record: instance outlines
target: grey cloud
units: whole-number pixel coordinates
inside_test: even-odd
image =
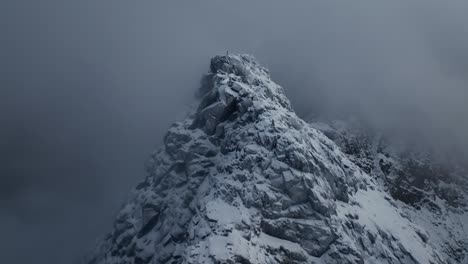
[[[131,186],[144,176],[143,163],[150,152],[157,147],[170,123],[181,118],[193,102],[201,74],[208,69],[208,60],[212,55],[228,51],[251,53],[270,69],[274,80],[283,85],[296,110],[304,116],[314,113],[332,117],[354,112],[361,114],[372,125],[404,137],[422,139],[438,146],[455,146],[465,155],[468,149],[467,93],[468,47],[466,4],[462,1],[255,1],[187,1],[183,3],[176,1],[19,1],[2,1],[0,5],[0,27],[2,35],[0,71],[0,139],[2,167],[0,174],[0,230],[3,235],[0,256],[1,263],[30,263],[32,258],[37,263],[72,263],[91,247],[96,237],[108,230],[113,216]]]

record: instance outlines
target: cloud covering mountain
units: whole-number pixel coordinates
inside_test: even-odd
[[[193,99],[200,75],[206,71],[206,61],[213,55],[227,51],[252,53],[270,69],[274,79],[284,86],[295,110],[302,116],[317,114],[334,117],[357,112],[372,125],[405,140],[422,140],[431,146],[457,148],[462,158],[468,148],[467,97],[468,45],[466,5],[463,1],[353,1],[300,1],[291,3],[282,1],[177,3],[113,1],[7,1],[0,3],[0,28],[2,33],[0,93],[1,149],[0,155],[5,165],[0,173],[2,229],[8,241],[0,257],[0,261],[25,263],[33,254],[39,263],[46,262],[52,256],[65,263],[83,252],[110,220],[130,185],[138,181],[147,154],[158,144],[170,123],[182,115]],[[76,238],[60,252],[52,252],[68,235]],[[36,249],[31,255],[19,254],[24,246]],[[100,215],[83,223],[82,215]]]

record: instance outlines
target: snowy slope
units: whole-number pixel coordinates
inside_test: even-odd
[[[271,80],[268,71],[249,55],[215,56],[211,61],[209,73],[203,77],[199,93],[201,98],[200,106],[184,120],[173,125],[165,136],[164,147],[153,155],[147,178],[132,191],[132,197],[125,203],[114,224],[113,229],[99,247],[89,263],[251,263],[464,263],[447,257],[423,226],[424,222],[415,219],[386,192],[382,184],[350,159],[335,143],[318,130],[296,116],[281,87]]]
[[[379,182],[389,194],[393,200],[393,204],[397,205],[407,218],[421,227],[426,232],[421,235],[432,247],[437,249],[449,263],[468,263],[468,189],[467,170],[459,161],[449,160],[442,160],[426,149],[420,147],[416,148],[406,148],[396,147],[396,143],[380,134],[362,125],[359,121],[353,120],[346,121],[312,122],[312,126],[320,130],[331,139],[335,141],[351,160]]]

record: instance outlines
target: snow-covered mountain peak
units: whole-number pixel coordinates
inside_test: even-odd
[[[290,104],[281,87],[272,82],[268,70],[259,65],[257,61],[250,55],[226,55],[224,56],[216,56],[211,59],[210,68],[211,71],[202,78],[201,86],[199,90],[199,94],[202,99],[198,108],[195,126],[204,128],[205,132],[210,134],[214,133],[217,124],[224,121],[229,118],[236,118],[242,116],[251,107],[257,110],[265,109],[266,106],[270,109],[284,109],[291,111]]]
[[[164,138],[164,146],[152,156],[146,179],[136,187],[118,215],[113,228],[89,263],[247,263],[251,264],[282,263],[444,263],[445,254],[432,243],[427,233],[407,216],[375,180],[349,159],[333,141],[298,117],[291,108],[282,88],[271,80],[268,72],[253,57],[246,55],[215,56],[211,61],[210,72],[203,77],[200,89],[200,105],[188,118],[173,125]]]

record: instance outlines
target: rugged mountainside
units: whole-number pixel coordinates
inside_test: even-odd
[[[350,160],[377,180],[412,220],[420,225],[429,232],[433,245],[437,246],[441,252],[445,253],[445,258],[452,258],[461,263],[466,263],[468,259],[464,259],[468,253],[468,201],[467,197],[468,191],[468,167],[459,160],[441,158],[427,149],[419,147],[401,148],[394,141],[370,129],[364,129],[362,123],[356,120],[340,121],[327,122],[312,122],[311,125],[321,131],[338,145]]]
[[[437,225],[419,216],[429,215],[438,220],[437,214],[429,210],[420,215],[418,210],[399,201],[384,182],[371,170],[367,170],[353,154],[346,153],[323,133],[296,116],[281,87],[271,80],[268,71],[247,55],[215,56],[211,61],[209,73],[203,78],[199,93],[202,99],[198,108],[184,120],[173,125],[166,135],[163,148],[152,156],[147,178],[132,191],[131,197],[124,205],[115,222],[113,231],[106,237],[89,263],[95,264],[112,263],[342,263],[467,263],[465,246],[468,218],[462,202],[457,212],[449,212],[450,221],[457,219],[462,222],[449,228],[459,235],[455,240],[451,233],[433,234],[433,230],[449,233],[448,228],[429,229]],[[441,246],[444,242],[461,244],[451,252]],[[444,212],[449,211],[445,205]]]

